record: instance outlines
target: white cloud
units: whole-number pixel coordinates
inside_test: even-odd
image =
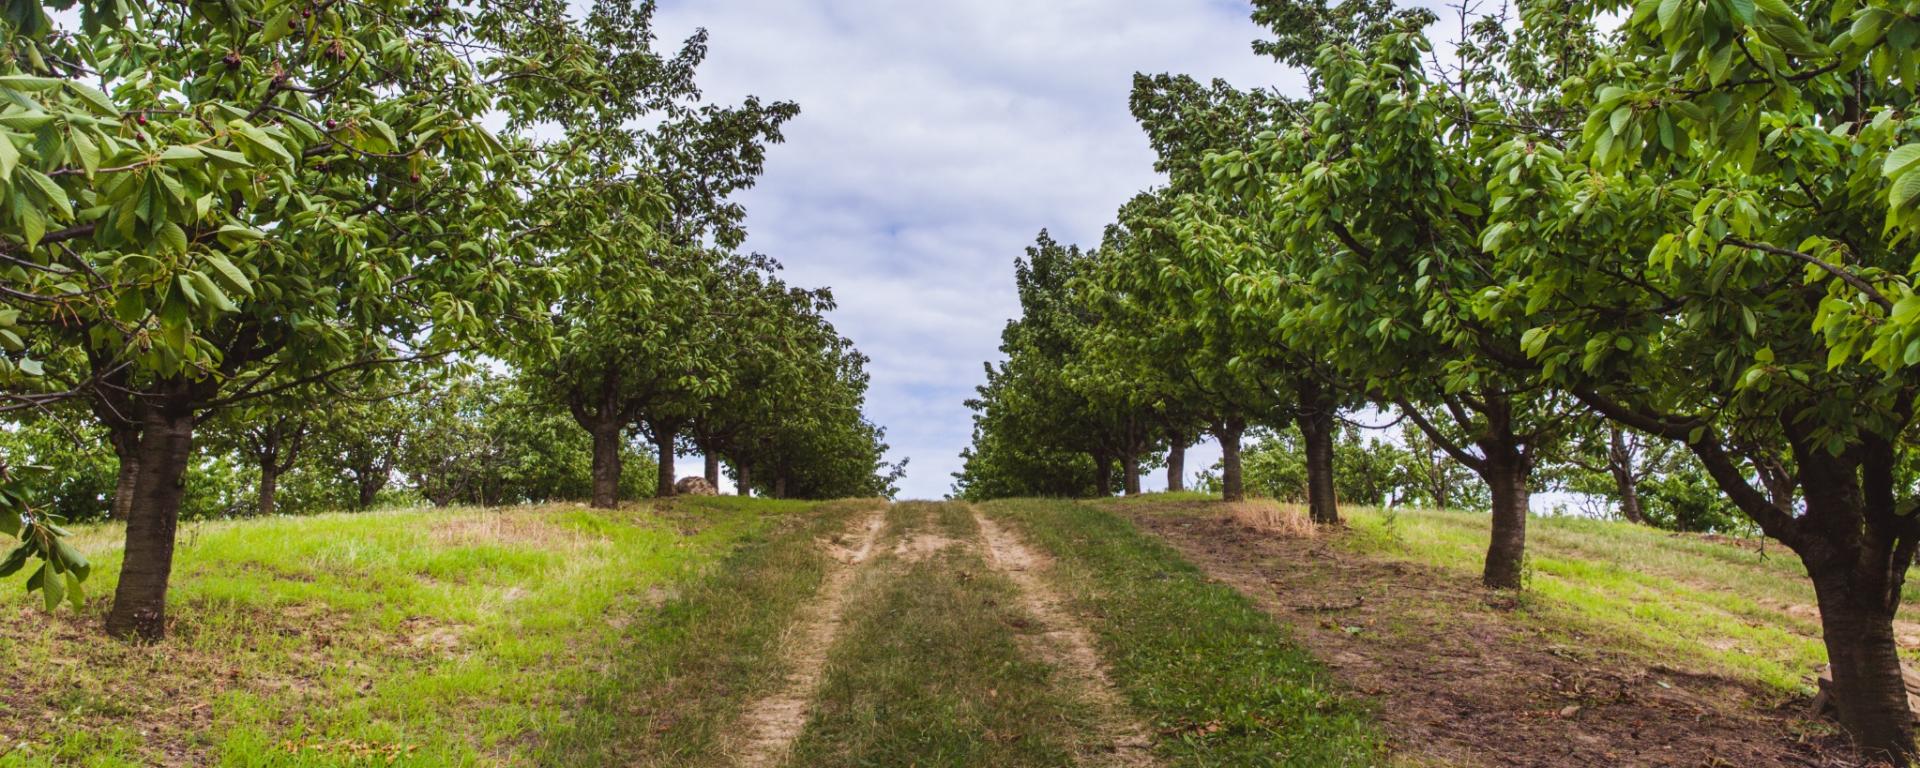
[[[758,188],[742,196],[749,210],[750,248],[781,259],[796,283],[833,286],[840,305],[833,321],[874,360],[870,416],[887,427],[896,456],[911,456],[908,496],[943,496],[971,431],[963,402],[982,379],[981,362],[997,357],[998,333],[1016,309],[1011,265],[1042,227],[1064,240],[1092,244],[1119,204],[1155,182],[1150,148],[1126,109],[1133,72],[1178,72],[1204,78],[1223,77],[1242,87],[1277,86],[1298,93],[1299,76],[1251,53],[1249,43],[1261,35],[1244,4],[1205,0],[978,0],[954,4],[875,0],[663,0],[658,26],[666,47],[700,26],[712,33],[711,55],[699,78],[710,100],[729,102],[749,94],[798,101],[803,110]],[[1188,464],[1197,472],[1213,460],[1196,455]]]

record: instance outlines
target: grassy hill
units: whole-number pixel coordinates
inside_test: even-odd
[[[801,522],[802,503],[709,499],[605,512],[567,506],[497,510],[406,511],[190,524],[182,527],[170,605],[169,641],[150,648],[109,641],[98,631],[118,570],[119,528],[104,525],[80,529],[75,544],[98,563],[86,612],[45,614],[16,578],[0,581],[0,651],[9,681],[0,694],[0,766],[204,764],[251,766],[468,765],[518,761],[534,754],[599,749],[609,728],[594,720],[627,719],[609,707],[642,644],[666,659],[688,640],[655,613],[722,570],[716,564],[747,549],[764,550]],[[804,567],[788,567],[789,578],[805,579]]]

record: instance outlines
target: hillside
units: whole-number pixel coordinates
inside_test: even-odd
[[[815,505],[716,498],[603,512],[564,505],[502,510],[413,511],[191,524],[182,527],[170,640],[155,646],[128,645],[97,636],[117,575],[117,526],[83,527],[75,541],[99,563],[86,612],[45,613],[14,578],[0,583],[0,657],[6,660],[0,765],[500,765],[595,748],[628,719],[618,688],[687,650],[698,617],[661,613],[672,600],[713,586],[721,562],[742,570],[742,557],[778,555],[780,536],[801,537],[808,524],[834,522],[833,514],[800,515]],[[805,592],[809,559],[782,563],[789,601]],[[782,604],[778,595],[754,610],[776,611]]]
[[[148,647],[97,639],[108,597],[95,594],[82,614],[45,612],[9,580],[0,635],[5,677],[0,766],[111,765],[337,766],[570,765],[724,766],[1699,765],[1718,758],[1749,766],[1855,764],[1831,725],[1804,717],[1804,695],[1823,654],[1794,561],[1750,544],[1587,520],[1535,519],[1527,589],[1514,595],[1481,589],[1476,568],[1484,514],[1346,509],[1347,528],[1315,531],[1295,510],[1264,502],[1224,504],[1181,495],[1099,501],[1000,501],[981,505],[692,499],[600,511],[564,506],[375,513],[194,524],[184,530],[170,640]],[[75,541],[100,557],[99,589],[115,583],[114,526],[78,530]]]

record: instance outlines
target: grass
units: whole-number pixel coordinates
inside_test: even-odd
[[[76,543],[97,562],[86,612],[43,614],[14,578],[0,581],[0,660],[7,684],[0,692],[0,766],[211,764],[227,766],[461,766],[523,764],[533,757],[592,743],[590,735],[604,730],[610,678],[653,663],[668,667],[687,643],[652,621],[658,602],[677,585],[709,584],[713,566],[739,547],[757,547],[806,506],[720,499],[602,513],[569,506],[504,510],[407,511],[183,525],[169,602],[170,638],[147,648],[105,640],[98,630],[118,571],[118,527],[80,529]],[[659,612],[669,617],[698,611],[681,603]],[[637,658],[626,651],[635,645],[659,655]]]
[[[1812,588],[1796,556],[1784,547],[1669,533],[1624,523],[1568,517],[1544,517],[1530,520],[1526,580],[1519,616],[1557,635],[1602,637],[1654,663],[1679,664],[1755,681],[1786,694],[1808,693],[1814,667],[1826,662]],[[1487,515],[1403,509],[1390,514],[1355,507],[1344,511],[1353,533],[1339,541],[1355,553],[1476,575],[1481,570],[1488,534]],[[1901,633],[1920,643],[1920,628],[1903,627]],[[1920,600],[1910,592],[1908,606]]]
[[[802,604],[814,596],[825,574],[829,559],[815,541],[844,533],[855,518],[881,501],[822,504],[815,513],[783,519],[779,526],[751,534],[704,578],[691,584],[621,638],[622,660],[583,697],[579,717],[564,730],[553,734],[540,763],[571,766],[614,765],[695,767],[730,765],[722,753],[743,705],[779,687],[786,672],[779,642]]]
[[[988,568],[977,547],[980,532],[965,505],[912,503],[894,506],[875,556],[850,587],[842,632],[828,656],[827,671],[813,715],[796,744],[789,765],[828,768],[836,766],[1056,766],[1073,764],[1076,738],[1089,731],[1092,712],[1055,681],[1056,672],[1023,649],[1022,634],[1035,630],[1031,619],[1019,613],[1014,585]],[[974,546],[914,546],[951,542],[975,542]]]
[[[1358,702],[1342,694],[1325,669],[1260,610],[1231,588],[1211,582],[1170,548],[1098,505],[1074,502],[1023,500],[990,503],[984,510],[1014,523],[1030,542],[1057,560],[1051,574],[1093,631],[1117,687],[1160,734],[1156,750],[1173,766],[1357,766],[1382,764],[1386,759],[1369,712]]]

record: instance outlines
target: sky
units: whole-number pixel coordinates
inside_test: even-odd
[[[1150,146],[1126,108],[1133,73],[1171,72],[1300,94],[1303,77],[1250,51],[1262,30],[1249,21],[1249,4],[1222,0],[971,0],[943,3],[890,0],[662,0],[656,25],[666,50],[699,27],[711,33],[710,57],[698,77],[709,101],[731,104],[749,94],[801,104],[757,187],[737,198],[749,209],[747,248],[782,260],[790,283],[832,287],[839,306],[830,319],[872,359],[868,416],[886,429],[894,460],[911,458],[902,497],[935,499],[948,494],[972,429],[965,401],[984,380],[983,363],[998,359],[999,332],[1018,311],[1012,264],[1045,228],[1061,241],[1094,246],[1121,203],[1158,182]],[[1187,459],[1194,473],[1215,463],[1218,449],[1201,445]]]

